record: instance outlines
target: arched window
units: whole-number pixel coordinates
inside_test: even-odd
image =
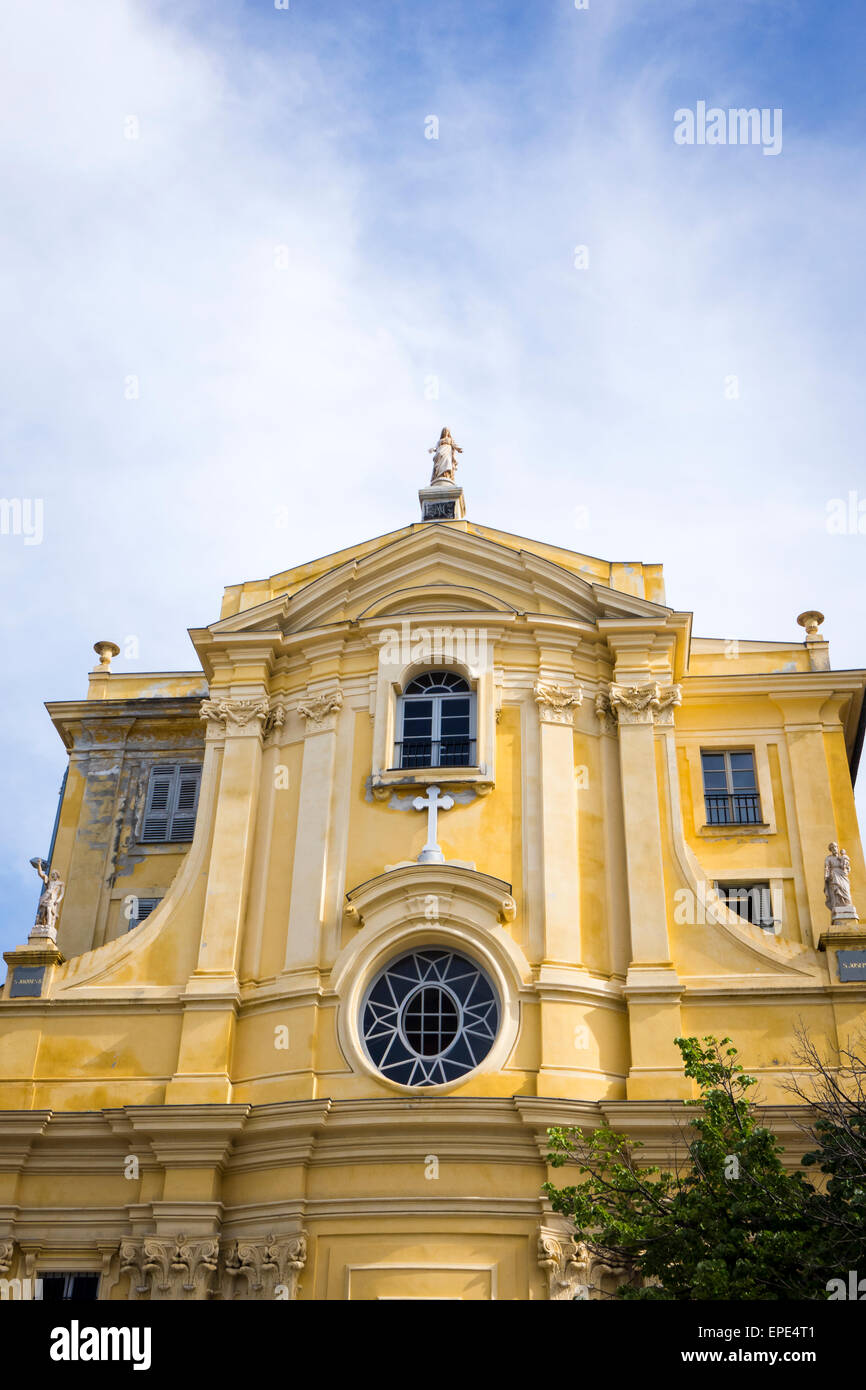
[[[454,672],[440,671],[421,674],[408,684],[399,704],[396,766],[403,768],[475,766],[476,732],[475,696],[466,680]]]

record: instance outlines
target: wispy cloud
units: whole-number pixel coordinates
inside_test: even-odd
[[[866,536],[830,536],[825,526],[827,500],[866,486],[861,462],[866,410],[856,375],[863,353],[862,188],[855,121],[837,92],[811,92],[787,57],[791,6],[721,7],[502,3],[356,6],[165,6],[87,0],[5,10],[0,63],[0,169],[8,212],[0,237],[0,285],[7,314],[0,361],[5,390],[2,495],[44,498],[45,538],[39,547],[0,537],[7,744],[2,817],[4,938],[20,941],[35,896],[26,859],[46,848],[63,754],[39,701],[81,694],[94,639],[139,637],[141,670],[190,664],[186,627],[215,617],[223,584],[276,570],[412,519],[434,434],[447,422],[465,448],[463,474],[472,518],[600,555],[665,561],[670,602],[694,609],[700,634],[787,637],[801,608],[823,607],[836,665],[858,665],[866,648],[866,623],[859,600]],[[772,160],[756,149],[675,146],[673,111],[696,102],[784,107],[784,152]],[[438,140],[424,138],[428,115],[439,116]],[[575,247],[587,247],[588,266],[575,268]]]

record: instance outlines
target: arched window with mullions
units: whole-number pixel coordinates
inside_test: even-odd
[[[455,672],[437,671],[420,674],[409,683],[399,701],[397,729],[396,765],[400,768],[417,768],[474,766],[476,758],[476,708],[475,695],[467,681]]]

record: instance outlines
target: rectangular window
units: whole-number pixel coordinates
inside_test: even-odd
[[[61,1273],[46,1271],[39,1271],[36,1277],[42,1282],[42,1301],[97,1301],[100,1275],[96,1273],[80,1272]]]
[[[147,843],[170,842],[187,842],[193,839],[201,776],[201,764],[160,764],[151,769],[140,841]]]
[[[769,882],[755,883],[716,883],[716,889],[730,910],[751,923],[767,930],[773,930],[775,925],[773,914]]]
[[[130,916],[128,923],[128,930],[131,930],[140,924],[155,908],[162,900],[160,897],[138,897],[132,905],[135,911],[135,915]]]
[[[428,671],[420,674],[410,681],[398,704],[398,737],[395,751],[397,768],[469,767],[474,765],[476,736],[475,723],[475,694],[464,677],[455,672],[443,671]]]
[[[708,825],[741,824],[761,824],[760,800],[758,795],[753,751],[741,751],[702,751],[701,756],[707,821]]]

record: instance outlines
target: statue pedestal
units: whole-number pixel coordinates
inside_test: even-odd
[[[453,483],[441,482],[420,489],[418,493],[422,511],[422,521],[460,520],[465,518],[465,507],[462,487]]]
[[[47,940],[22,946],[3,953],[3,958],[9,968],[6,982],[0,994],[2,1000],[44,997],[48,993],[55,967],[66,959],[55,943]]]
[[[866,983],[866,925],[854,919],[843,925],[834,925],[820,936],[818,949],[828,953],[831,979],[832,983]]]

